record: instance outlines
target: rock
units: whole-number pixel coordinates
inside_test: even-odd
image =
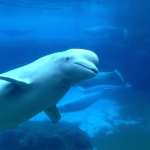
[[[82,131],[77,125],[66,122],[62,122],[55,124],[54,124],[49,121],[29,121],[27,122],[22,124],[12,129],[1,132],[0,137],[0,148],[3,150],[22,150],[20,149],[27,150],[54,150],[86,150],[92,148],[90,140],[86,132]]]

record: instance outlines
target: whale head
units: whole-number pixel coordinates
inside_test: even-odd
[[[99,60],[97,56],[94,52],[88,50],[82,49],[70,49],[59,53],[56,53],[56,55],[54,55],[54,58],[57,60],[53,63],[57,64],[57,67],[60,72],[60,78],[69,80],[72,84],[83,81],[84,80],[91,78],[97,75],[98,71],[97,65],[98,67]],[[60,55],[57,55],[58,54]]]

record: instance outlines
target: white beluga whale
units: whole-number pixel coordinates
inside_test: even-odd
[[[20,36],[28,34],[33,34],[34,32],[34,30],[23,30],[15,29],[17,30],[13,29],[15,30],[11,29],[9,30],[2,30],[1,32],[10,37],[14,37],[18,36],[22,35]]]
[[[114,90],[123,89],[131,88],[132,86],[128,83],[121,85],[114,85],[104,84],[100,85],[102,84],[96,86],[90,87],[84,90],[84,93],[89,93],[87,94],[91,93],[104,89],[110,89]]]
[[[15,126],[19,124],[24,122],[37,114],[43,111],[48,115],[52,122],[57,122],[60,120],[61,116],[58,109],[56,105],[60,100],[66,93],[72,85],[78,82],[94,77],[98,72],[97,66],[99,62],[97,55],[95,53],[88,50],[78,49],[71,49],[63,52],[54,53],[41,58],[29,64],[24,66],[7,72],[0,75],[0,129],[1,131]]]
[[[127,42],[128,36],[128,30],[125,28],[118,27],[112,26],[94,26],[96,27],[92,27],[83,29],[83,34],[86,34],[83,36],[86,36],[86,41],[85,45],[87,42],[88,46],[90,44],[106,44],[108,46],[110,45],[114,47],[120,48],[124,48],[128,46]]]
[[[124,82],[124,80],[120,73],[116,70],[115,70],[111,72],[98,72],[97,76],[94,77],[90,79],[86,80],[83,81],[76,84],[75,87],[76,87],[81,90],[84,90],[95,86],[102,85],[110,84],[115,85],[122,85]]]
[[[127,29],[123,29],[118,27],[110,26],[95,26],[97,27],[93,27],[85,29],[83,31],[92,35],[92,34],[96,36],[100,36],[104,38],[104,37],[107,38],[113,35],[121,35],[127,38],[128,34],[128,33]]]
[[[72,112],[81,111],[89,107],[93,104],[100,99],[107,90],[108,89],[104,89],[100,90],[97,92],[92,93],[88,94],[85,95],[75,99],[71,100],[69,100],[69,102],[62,103],[58,104],[58,108],[61,113],[68,113]]]

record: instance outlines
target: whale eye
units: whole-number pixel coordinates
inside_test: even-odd
[[[67,56],[65,60],[67,61],[71,58],[68,57]]]

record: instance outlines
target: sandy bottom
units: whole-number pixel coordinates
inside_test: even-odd
[[[61,113],[62,117],[60,121],[66,121],[70,123],[73,123],[78,124],[81,130],[86,131],[90,137],[92,137],[101,130],[106,129],[107,129],[107,134],[113,133],[115,129],[114,130],[114,125],[116,126],[122,124],[122,123],[131,124],[135,124],[139,122],[122,120],[121,119],[119,116],[119,112],[122,108],[124,106],[120,106],[115,102],[109,99],[101,99],[99,100],[88,108],[84,110],[76,112],[66,113]],[[73,95],[72,93],[76,92],[76,95],[80,97],[83,93],[79,91],[75,91],[73,88],[72,90],[68,92],[61,102],[67,101],[72,99]],[[42,120],[49,119],[43,112],[39,114],[31,119],[32,120]]]

